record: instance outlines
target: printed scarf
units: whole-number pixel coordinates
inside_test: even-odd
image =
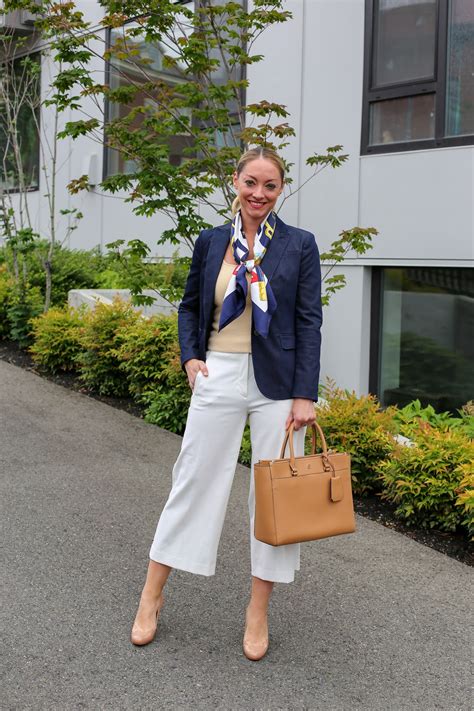
[[[276,309],[277,304],[271,288],[265,275],[260,265],[275,231],[276,217],[274,211],[270,212],[262,222],[255,237],[254,246],[254,260],[248,259],[249,249],[245,235],[242,230],[240,211],[235,214],[231,229],[231,242],[234,258],[237,263],[231,277],[224,297],[219,325],[219,331],[243,313],[246,304],[248,285],[246,271],[251,274],[250,286],[252,306],[253,326],[260,335],[267,337],[272,316]]]

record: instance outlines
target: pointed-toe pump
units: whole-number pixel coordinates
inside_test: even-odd
[[[246,658],[252,661],[258,661],[264,657],[268,650],[269,646],[268,632],[265,637],[260,640],[256,641],[249,641],[247,634],[247,623],[245,629],[243,640],[243,651]]]
[[[157,628],[160,612],[164,602],[163,595],[161,595],[159,601],[156,611],[155,621],[148,628],[144,628],[137,624],[136,619],[133,625],[130,638],[132,643],[137,646],[143,646],[148,644],[153,641],[156,635]]]

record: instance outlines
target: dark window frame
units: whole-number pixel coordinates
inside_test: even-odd
[[[437,29],[435,41],[434,77],[430,80],[417,80],[380,87],[375,86],[373,82],[373,61],[376,52],[375,33],[376,26],[375,13],[378,7],[378,0],[365,0],[364,55],[362,124],[361,137],[361,155],[378,154],[453,146],[474,145],[474,134],[451,137],[445,136],[446,109],[446,90],[449,0],[438,0],[437,9]],[[400,98],[435,93],[435,138],[419,140],[370,145],[370,107],[372,103],[387,99]]]
[[[466,291],[468,287],[462,278],[464,274],[468,275],[472,268],[468,266],[453,267],[410,266],[397,267],[396,265],[385,266],[375,266],[371,268],[371,291],[370,314],[369,343],[369,358],[368,391],[382,402],[383,396],[380,385],[381,385],[383,318],[385,291],[385,280],[390,269],[414,270],[432,273],[433,282],[426,281],[425,283],[434,283],[439,285],[440,279],[440,272],[444,273],[445,279],[441,286],[451,290],[451,293],[474,294],[472,291]],[[461,280],[456,282],[456,287],[453,287],[453,271],[457,280],[461,274]],[[384,409],[388,406],[382,403],[382,408]],[[457,287],[459,291],[453,291]]]
[[[381,335],[382,294],[383,268],[373,266],[371,272],[371,296],[370,319],[370,326],[369,367],[369,392],[379,398],[380,351]]]

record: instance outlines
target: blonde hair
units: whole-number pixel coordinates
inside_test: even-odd
[[[236,168],[237,175],[240,175],[247,164],[252,161],[261,158],[269,160],[278,168],[282,182],[284,182],[285,176],[285,165],[281,157],[272,149],[263,146],[259,146],[254,148],[250,149],[243,153],[238,162]],[[232,215],[236,214],[240,208],[240,200],[238,195],[234,200],[231,207]]]

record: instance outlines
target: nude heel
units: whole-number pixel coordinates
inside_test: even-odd
[[[137,646],[143,646],[148,644],[153,641],[156,635],[159,616],[164,602],[163,594],[161,593],[156,611],[155,620],[153,624],[145,629],[139,626],[136,621],[136,617],[131,632],[130,641]]]
[[[257,642],[252,642],[247,639],[247,622],[246,622],[243,640],[243,651],[246,658],[252,661],[258,661],[264,657],[268,650],[269,645],[268,632],[266,637],[261,640]]]

